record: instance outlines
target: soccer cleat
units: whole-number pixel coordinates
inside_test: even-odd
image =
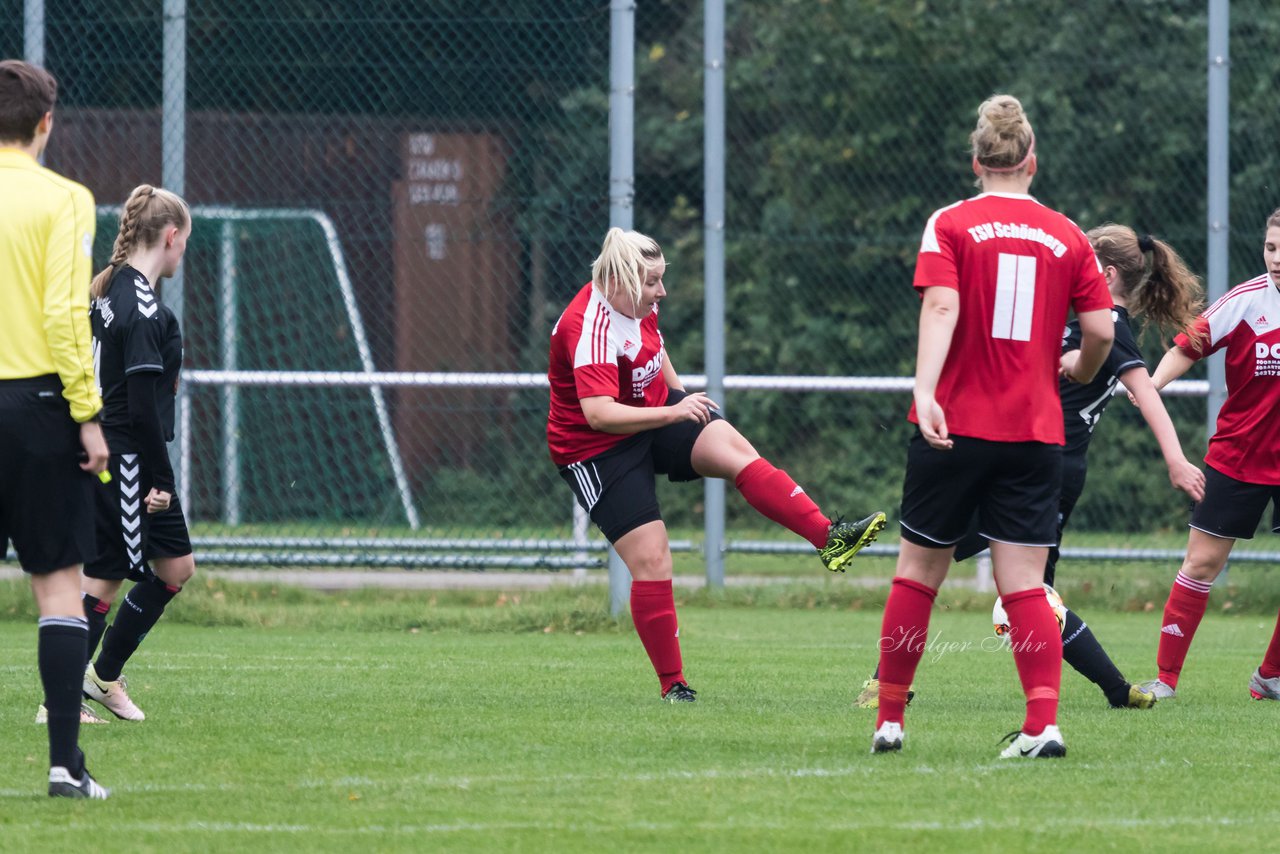
[[[1030,736],[1017,731],[1006,736],[1002,741],[1012,739],[1011,744],[1000,753],[1000,758],[1061,758],[1066,756],[1065,743],[1057,725],[1049,725],[1039,736]]]
[[[842,517],[837,517],[832,523],[826,546],[820,550],[820,558],[827,569],[833,572],[843,572],[845,564],[867,545],[873,542],[886,523],[886,514],[878,511],[858,522],[845,522]]]
[[[60,766],[50,768],[48,793],[49,797],[57,797],[79,799],[107,799],[110,794],[110,790],[102,786],[93,779],[86,768],[83,772],[83,776],[78,780],[70,774],[67,768]]]
[[[696,701],[696,691],[683,682],[676,682],[663,693],[662,700],[669,703],[692,703]]]
[[[879,706],[879,680],[873,677],[865,681],[862,686],[862,690],[855,701],[855,707],[859,708],[876,710]],[[914,696],[914,691],[908,690],[905,704],[909,706]]]
[[[1249,687],[1251,697],[1256,700],[1280,700],[1280,676],[1268,678],[1261,677],[1260,668],[1252,675]]]
[[[1174,688],[1157,679],[1145,682],[1138,686],[1141,690],[1152,693],[1157,700],[1166,699],[1176,699],[1176,692]]]
[[[83,684],[83,695],[101,704],[120,719],[132,721],[145,721],[145,715],[128,696],[126,679],[122,675],[118,680],[109,682],[100,680],[91,662],[86,669]]]
[[[885,722],[876,731],[873,737],[872,753],[885,753],[901,750],[904,736],[901,722]]]
[[[82,702],[80,710],[80,722],[82,725],[89,724],[107,724],[108,720],[98,715],[86,704]],[[35,723],[41,725],[47,724],[48,720],[47,708],[42,704],[38,708],[35,718]]]
[[[1149,709],[1153,707],[1158,701],[1158,697],[1154,691],[1138,685],[1130,684],[1128,687],[1128,693],[1127,700],[1120,708]]]

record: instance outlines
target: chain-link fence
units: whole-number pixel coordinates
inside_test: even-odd
[[[184,495],[206,559],[231,559],[208,538],[233,537],[239,551],[270,561],[381,563],[431,551],[458,566],[471,546],[490,554],[531,541],[572,541],[571,502],[544,450],[545,388],[535,382],[485,383],[481,375],[544,373],[549,329],[588,271],[609,219],[609,2],[510,0],[496,3],[286,0],[126,0],[109,4],[0,0],[0,54],[31,54],[23,33],[43,32],[42,60],[62,81],[49,165],[92,188],[101,205],[118,205],[134,185],[178,176],[197,217],[181,285],[188,404],[180,431]],[[910,376],[918,302],[909,285],[920,232],[931,210],[972,192],[966,144],[978,101],[997,89],[1020,95],[1037,129],[1041,167],[1034,192],[1086,228],[1113,219],[1169,239],[1200,272],[1205,269],[1207,3],[1088,0],[1054,9],[1006,0],[906,4],[851,0],[747,0],[730,4],[727,31],[726,369],[730,375]],[[663,332],[678,371],[703,372],[703,3],[657,0],[636,8],[635,226],[658,237],[669,259]],[[725,400],[732,418],[763,453],[786,467],[829,511],[897,508],[908,431],[905,393],[739,391]],[[1231,284],[1258,273],[1262,220],[1280,201],[1268,182],[1276,164],[1271,53],[1280,24],[1260,0],[1232,4]],[[1072,522],[1089,545],[1154,544],[1142,534],[1164,531],[1176,542],[1186,507],[1169,487],[1155,442],[1130,406],[1115,404],[1102,423],[1091,456],[1095,475]],[[1204,400],[1178,397],[1168,401],[1191,458],[1204,454]],[[695,534],[700,524],[701,490],[662,488],[668,522]],[[729,539],[784,538],[731,496]],[[104,260],[116,227],[109,209],[99,220],[98,257]],[[363,373],[367,380],[339,385],[295,372]],[[417,385],[377,385],[371,372],[417,374]],[[185,80],[178,123],[163,91]],[[184,52],[165,48],[178,22]],[[1152,365],[1166,343],[1147,338]],[[315,551],[324,544],[345,546],[336,558]],[[264,384],[257,371],[291,372]],[[554,564],[544,547],[532,563]]]
[[[811,3],[748,2],[727,4],[727,373],[910,376],[919,304],[909,288],[920,235],[931,211],[974,192],[967,145],[980,100],[995,91],[1019,95],[1037,131],[1040,169],[1032,192],[1088,228],[1113,220],[1169,240],[1201,275],[1206,271],[1206,90],[1209,3],[1100,0],[1052,5],[990,0],[916,4],[835,0]],[[638,47],[637,217],[674,248],[664,326],[677,366],[700,369],[701,328],[701,4],[674,4]],[[764,453],[777,455],[825,506],[856,511],[875,506],[897,509],[907,436],[907,394],[787,394],[752,392],[731,397],[731,416]],[[1187,501],[1171,488],[1158,447],[1135,408],[1117,402],[1101,422],[1090,456],[1093,475],[1071,523],[1077,546],[1174,547],[1185,534]],[[1262,103],[1274,75],[1266,45],[1280,27],[1262,2],[1235,2],[1230,7],[1231,155],[1230,286],[1261,272],[1262,223],[1280,200],[1265,172],[1275,165],[1276,115]],[[1190,459],[1199,461],[1206,446],[1204,397],[1166,398]],[[1143,342],[1152,369],[1169,342],[1153,332]],[[755,524],[749,507],[730,499],[730,513],[738,526]]]

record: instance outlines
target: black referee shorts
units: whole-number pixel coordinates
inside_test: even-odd
[[[33,574],[43,574],[84,563],[93,554],[92,497],[97,478],[79,468],[80,454],[79,426],[70,416],[68,404],[63,398],[61,379],[54,374],[30,379],[0,380],[0,541],[11,540],[23,570]]]
[[[706,425],[691,421],[683,421],[668,426],[635,434],[597,456],[559,468],[560,473],[592,520],[611,543],[644,524],[662,519],[656,492],[655,474],[665,474],[673,483],[701,479],[693,467],[691,457],[694,444]],[[673,405],[687,394],[672,388],[665,405]],[[711,420],[723,419],[718,412],[712,414]]]
[[[175,494],[167,510],[154,514],[148,513],[143,500],[152,488],[152,483],[137,454],[111,455],[109,466],[113,479],[109,484],[98,484],[95,494],[97,555],[84,566],[85,576],[105,580],[142,580],[153,573],[147,561],[155,558],[180,557],[193,553],[184,514]]]
[[[1189,526],[1217,537],[1248,540],[1253,538],[1268,502],[1272,502],[1272,533],[1280,533],[1280,486],[1253,484],[1235,479],[1206,465],[1205,498],[1193,508]]]
[[[954,547],[964,539],[977,513],[977,532],[984,540],[1039,547],[1052,547],[1057,543],[1060,486],[1062,474],[1062,447],[1038,442],[997,442],[953,435],[954,447],[950,450],[936,450],[917,432],[910,441],[901,512],[901,536],[909,542],[928,548]]]

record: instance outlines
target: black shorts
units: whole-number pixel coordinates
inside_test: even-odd
[[[1064,453],[1062,461],[1062,477],[1055,545],[1049,548],[1043,580],[1046,585],[1054,586],[1056,575],[1056,566],[1060,558],[1060,549],[1065,528],[1082,493],[1087,477],[1087,458],[1084,452]],[[954,560],[958,562],[965,560],[989,548],[989,541],[978,532],[978,520],[975,512],[969,531],[956,546]]]
[[[23,570],[33,574],[43,574],[84,563],[94,552],[92,497],[97,478],[79,468],[81,448],[78,425],[71,417],[59,377],[51,375],[36,378],[0,381],[0,543],[11,540]]]
[[[109,466],[113,479],[109,484],[97,484],[95,500],[97,555],[84,566],[85,576],[105,580],[142,580],[153,573],[146,561],[156,558],[181,557],[192,553],[187,525],[176,494],[167,510],[154,514],[148,513],[143,500],[153,486],[137,454],[111,455]]]
[[[1253,484],[1237,480],[1206,465],[1205,498],[1193,508],[1189,526],[1217,537],[1235,539],[1252,539],[1268,502],[1272,502],[1272,533],[1280,532],[1280,486]]]
[[[1062,469],[1062,447],[1038,442],[996,442],[953,435],[954,447],[946,451],[933,449],[917,431],[910,441],[900,517],[902,538],[925,548],[950,548],[964,540],[976,512],[978,534],[985,539],[1025,546],[1052,547],[1056,542]]]
[[[592,520],[611,543],[640,526],[662,518],[657,498],[655,474],[665,474],[673,483],[701,479],[693,467],[691,456],[695,442],[706,425],[691,421],[682,422],[632,435],[614,447],[587,460],[559,467],[560,473]],[[665,405],[671,405],[683,398],[685,393],[672,388]],[[718,412],[712,414],[712,421],[723,417]]]

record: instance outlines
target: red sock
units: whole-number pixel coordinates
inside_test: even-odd
[[[664,694],[675,682],[686,682],[682,670],[682,659],[678,637],[678,625],[674,603],[671,580],[659,581],[632,581],[630,601],[633,622],[644,647],[660,680],[661,690]]]
[[[1280,615],[1278,615],[1277,623],[1262,663],[1260,667],[1260,675],[1264,678],[1270,679],[1280,675]]]
[[[877,670],[880,682],[877,728],[888,721],[902,723],[904,716],[907,693],[925,648],[932,605],[938,590],[908,579],[897,577],[893,580],[883,616],[880,645],[880,658]]]
[[[1176,578],[1165,606],[1157,657],[1160,681],[1172,688],[1176,685],[1195,633],[1207,608],[1209,595],[1212,584],[1191,579],[1180,571]]]
[[[1001,597],[1010,625],[1009,637],[1015,663],[1026,698],[1026,712],[1022,732],[1030,736],[1040,735],[1046,727],[1056,723],[1062,665],[1062,635],[1057,619],[1048,603],[1042,585]]]
[[[798,534],[819,549],[825,548],[831,522],[785,471],[776,468],[761,457],[748,465],[736,476],[735,486],[751,506],[767,518]]]

